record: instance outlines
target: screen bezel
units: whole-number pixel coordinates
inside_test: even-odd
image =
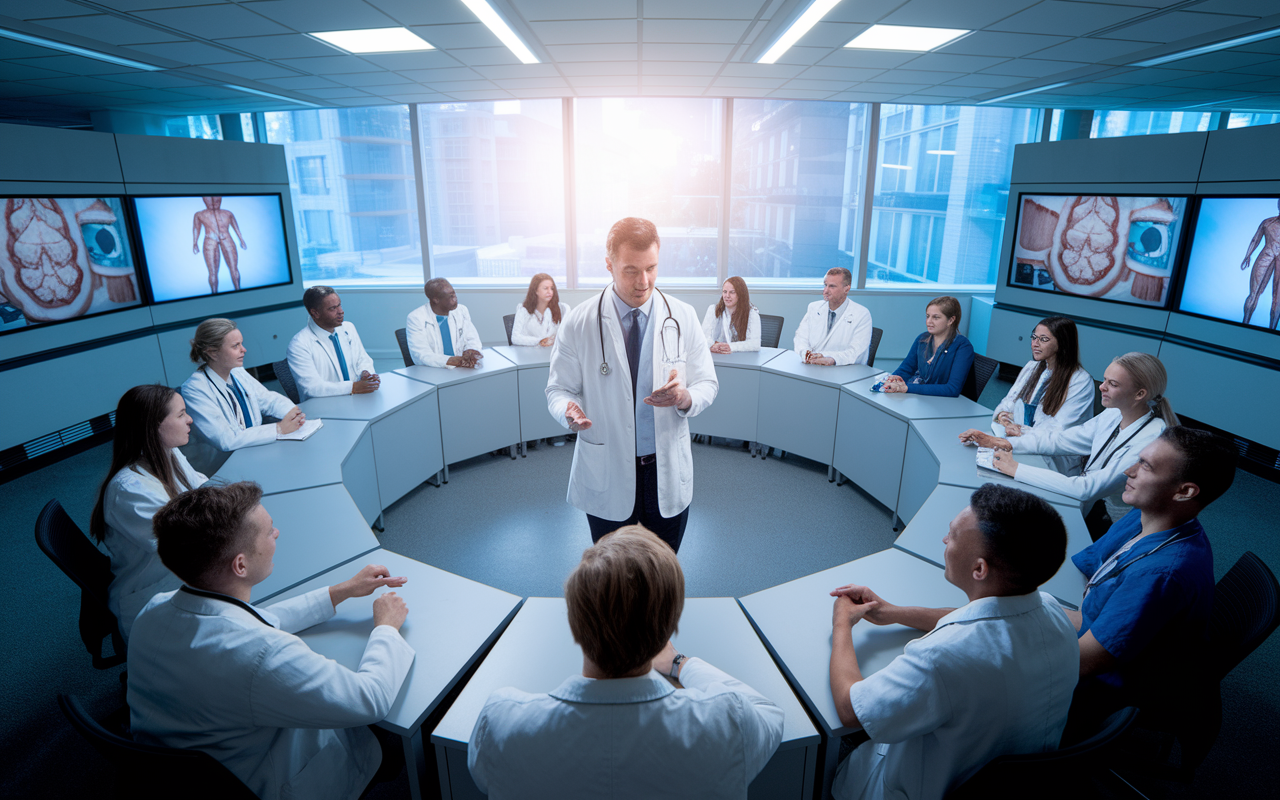
[[[140,218],[135,202],[140,199],[178,199],[201,198],[204,194],[176,193],[174,194],[132,194],[127,197],[137,233],[139,259],[141,268],[140,283],[145,283],[145,291],[148,304],[157,306],[183,302],[216,296],[212,294],[202,294],[164,300],[156,299],[152,288],[149,268],[141,230]],[[292,285],[294,281],[294,267],[288,232],[283,194],[279,192],[216,192],[217,197],[276,197],[280,218],[280,229],[286,259],[287,279],[282,281],[253,287],[218,292],[217,296],[240,295],[260,290]]]
[[[1084,301],[1108,303],[1117,306],[1147,309],[1155,311],[1172,311],[1175,293],[1180,291],[1182,279],[1182,269],[1187,250],[1189,224],[1196,207],[1197,195],[1184,193],[1167,193],[1132,191],[1122,192],[1064,192],[1019,190],[1016,199],[1016,211],[1011,232],[1012,236],[1004,285],[1010,289],[1023,290],[1040,294],[1076,298]],[[1184,200],[1183,217],[1172,259],[1173,270],[1163,304],[1158,304],[1087,296],[1059,290],[1043,289],[1014,282],[1017,260],[1016,256],[1017,242],[1024,197],[1164,197]]]

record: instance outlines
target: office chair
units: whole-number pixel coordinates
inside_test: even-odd
[[[301,402],[297,386],[287,360],[276,361],[272,365],[272,369],[286,396],[296,404]]]
[[[395,330],[395,335],[402,357],[405,367],[412,367],[414,365],[407,341],[407,333],[406,328],[400,328]]]
[[[1127,707],[1112,714],[1095,734],[1072,746],[1048,752],[999,756],[988,763],[966,781],[947,795],[948,800],[1000,800],[1004,798],[1059,798],[1077,800],[1090,794],[1081,792],[1081,783],[1106,767],[1105,759],[1138,716],[1137,707]]]
[[[761,346],[766,347],[775,348],[779,346],[779,342],[784,322],[784,316],[760,314],[761,326]]]
[[[961,395],[977,403],[986,385],[999,367],[999,361],[982,355],[976,354],[970,371],[961,390]]]
[[[873,367],[878,348],[883,335],[883,329],[877,327],[873,327],[870,343],[869,354],[867,365]]]
[[[108,587],[112,579],[109,558],[97,549],[67,514],[57,499],[48,501],[35,522],[35,538],[39,547],[81,590],[79,625],[80,635],[96,669],[108,669],[126,661],[126,648],[116,618],[107,605]],[[113,656],[103,656],[103,639],[111,638]]]
[[[125,706],[101,723],[88,714],[76,696],[58,694],[58,705],[75,730],[116,767],[117,797],[163,800],[183,795],[213,797],[223,800],[251,799],[256,796],[225,767],[204,751],[171,748],[134,741],[128,731],[129,711]]]
[[[512,332],[515,318],[515,314],[503,315],[503,319],[506,335],[508,345],[512,345]]]

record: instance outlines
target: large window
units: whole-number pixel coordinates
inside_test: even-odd
[[[477,281],[508,283],[526,281],[538,272],[552,275],[563,287],[566,276],[564,209],[563,113],[561,100],[512,100],[491,102],[419,105],[423,185],[426,198],[432,269],[435,276]]]
[[[1092,124],[1091,138],[1107,138],[1210,130],[1217,116],[1214,112],[1098,110],[1094,112]]]
[[[338,284],[399,283],[421,284],[423,275],[408,106],[367,108],[269,112],[265,114],[266,142],[284,145],[290,169],[291,192],[304,279],[309,282]]]
[[[854,271],[861,225],[860,188],[862,184],[863,145],[867,105],[811,101],[738,99],[733,102],[732,190],[729,223],[728,276],[737,275],[754,282],[820,278],[835,265]]]
[[[577,246],[578,275],[580,284],[600,284],[609,280],[604,260],[604,242],[611,224],[629,215],[653,220],[662,238],[662,280],[669,282],[696,279],[699,284],[716,281],[723,186],[723,100],[698,98],[581,98],[574,100]]]
[[[995,281],[1015,145],[1036,139],[1040,113],[1036,110],[887,104],[881,106],[875,196],[873,200],[866,282],[867,287],[924,284],[990,285]]]
[[[1230,112],[1227,128],[1237,128],[1280,123],[1280,113],[1240,112]]]

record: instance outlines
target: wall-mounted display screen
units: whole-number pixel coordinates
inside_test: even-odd
[[[152,300],[158,303],[214,294],[287,284],[292,282],[280,195],[274,194],[257,195],[235,195],[132,198],[138,225],[140,249]]]
[[[1013,260],[1007,282],[1011,287],[1064,293],[1084,297],[1162,308],[1168,303],[1182,237],[1187,197],[1021,194],[1018,201],[1018,216],[1013,245]]]
[[[1191,238],[1191,244],[1177,310],[1215,319],[1275,330],[1280,319],[1280,198],[1274,197],[1209,197],[1201,199]]]
[[[121,197],[38,198],[0,197],[4,223],[0,226],[0,333],[36,325],[64,321],[139,305],[141,300]]]

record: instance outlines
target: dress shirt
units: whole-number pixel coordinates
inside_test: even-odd
[[[283,395],[268,390],[242,367],[233,368],[229,374],[243,392],[249,412],[249,419],[242,421],[243,411],[228,382],[224,380],[213,370],[205,366],[198,369],[185,381],[180,390],[193,421],[193,436],[184,451],[196,468],[211,475],[224,459],[222,454],[246,447],[275,442],[277,433],[274,423],[263,423],[264,415],[282,419],[294,407],[294,403]]]
[[[836,365],[863,364],[868,362],[872,332],[872,317],[866,308],[846,298],[845,302],[836,310],[836,320],[831,329],[827,329],[829,305],[824,299],[811,303],[798,326],[794,340],[794,348],[801,358],[809,351],[819,352],[834,359]]]
[[[354,325],[346,321],[335,330],[342,345],[350,379],[344,381],[329,332],[318,326],[313,320],[309,320],[306,327],[291,339],[287,352],[288,363],[303,402],[312,397],[324,397],[350,394],[354,383],[364,371],[375,372],[373,360],[366,352]]]
[[[138,464],[122,468],[109,481],[102,501],[106,526],[104,543],[109,551],[113,578],[108,588],[108,605],[118,622],[122,635],[128,640],[134,619],[156,593],[172,590],[181,585],[181,581],[164,566],[157,555],[152,523],[153,515],[170,500],[161,482]],[[180,450],[170,450],[191,489],[207,482],[207,477],[193,468]],[[183,483],[175,477],[177,488],[183,490]]]
[[[1021,436],[1009,438],[1013,453],[1087,456],[1084,472],[1078,476],[1070,477],[1048,468],[1019,464],[1015,480],[1081,500],[1081,509],[1086,512],[1096,500],[1103,499],[1112,520],[1117,521],[1131,509],[1122,499],[1125,478],[1124,471],[1137,462],[1140,451],[1164,430],[1165,424],[1159,416],[1141,418],[1111,438],[1122,417],[1119,409],[1109,408],[1090,420],[1073,428],[1043,430],[1035,428]]]
[[[653,391],[653,374],[649,367],[652,363],[653,353],[652,315],[656,292],[638,309],[642,335],[641,348],[638,363],[640,372],[636,377],[635,408],[636,452],[637,457],[655,454],[656,450],[654,419],[654,407],[643,402]],[[634,309],[625,303],[614,291],[609,291],[620,319],[624,342],[630,332],[632,323],[631,314]]]
[[[936,396],[958,397],[972,368],[974,357],[972,345],[965,336],[958,334],[939,352],[929,353],[932,337],[926,332],[922,337],[918,337],[912,348],[893,374],[904,379],[908,393]],[[931,354],[934,363],[928,363]]]
[[[409,312],[406,323],[406,337],[413,364],[435,367],[445,367],[449,357],[444,352],[440,326],[429,302]],[[460,355],[469,349],[481,351],[482,345],[479,334],[471,321],[467,307],[459,304],[447,316],[455,356]]]
[[[372,628],[357,672],[311,650],[295,633],[331,618],[335,612],[327,586],[308,593],[251,612],[235,601],[192,594],[182,590],[156,596],[139,616],[129,650],[127,699],[134,737],[143,742],[204,751],[216,758],[263,800],[357,798],[372,778],[381,760],[380,746],[367,726],[384,718],[399,693],[415,654],[396,629],[383,625]]]
[[[1041,399],[1034,410],[1033,428],[1040,432],[1073,427],[1089,419],[1092,414],[1095,387],[1091,375],[1082,367],[1073,374],[1062,406],[1052,416],[1044,410],[1043,393],[1052,376],[1052,370],[1046,369],[1032,395],[1040,395]],[[1025,415],[1023,402],[1020,396],[1039,362],[1031,360],[1022,369],[1007,395],[996,408],[992,418],[992,432],[999,437],[1006,437],[1005,427],[994,420],[1001,412],[1009,411],[1017,424],[1022,424]],[[1081,467],[1080,456],[1050,456],[1049,459],[1057,471],[1068,476],[1079,475]]]
[[[838,769],[832,795],[840,800],[890,798],[905,800],[939,799],[998,755],[1049,751],[1058,748],[1079,673],[1079,655],[1075,629],[1055,599],[1037,591],[1028,595],[980,598],[945,615],[930,633],[907,644],[903,653],[883,669],[854,684],[849,691],[853,708],[869,737]]]
[[[517,346],[539,346],[542,339],[555,336],[559,326],[549,308],[540,315],[536,311],[531,313],[520,303],[516,308],[511,337],[511,344]],[[562,321],[570,308],[563,302],[559,304]]]
[[[703,322],[704,335],[709,343],[721,342],[728,343],[732,352],[757,352],[761,346],[761,326],[760,315],[755,306],[751,306],[748,316],[747,329],[743,338],[736,337],[731,321],[732,315],[727,308],[722,318],[716,315],[717,304],[711,304],[704,315]]]
[[[572,676],[549,694],[530,694],[511,688],[498,689],[489,697],[476,722],[468,748],[468,766],[477,786],[493,800],[559,800],[563,798],[597,798],[649,800],[655,798],[746,799],[748,785],[768,762],[782,739],[784,712],[752,688],[699,659],[693,657],[683,664],[680,691],[655,671],[636,678],[597,680]]]

